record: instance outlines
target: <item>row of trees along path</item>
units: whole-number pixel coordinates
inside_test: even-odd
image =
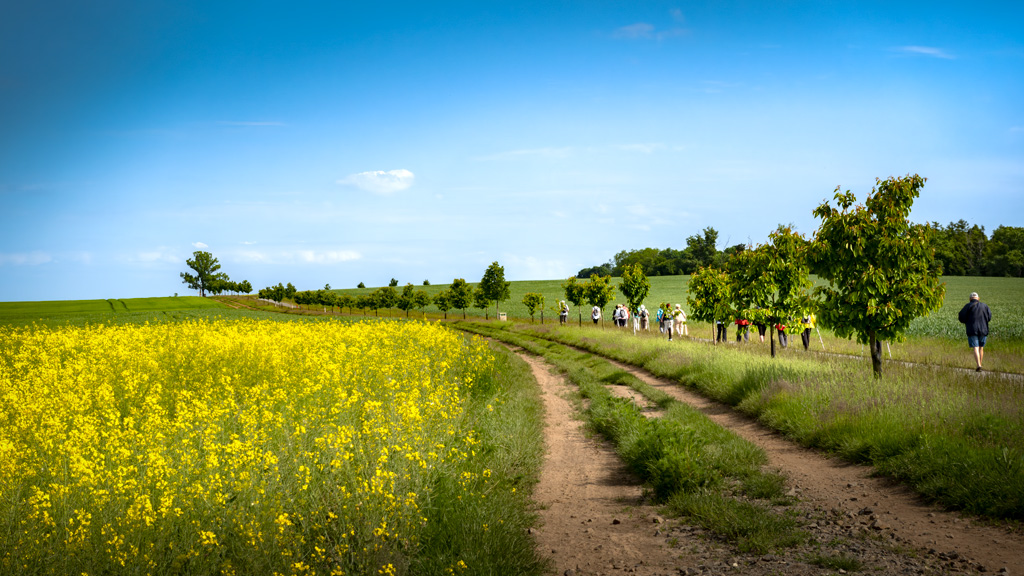
[[[858,342],[869,346],[874,375],[881,377],[882,361],[879,341],[900,341],[912,320],[940,308],[946,291],[939,279],[927,226],[910,223],[907,217],[926,180],[918,175],[876,180],[876,185],[863,204],[857,204],[853,193],[835,191],[836,208],[826,201],[813,211],[822,223],[810,242],[787,226],[779,226],[771,235],[768,243],[732,254],[723,268],[702,267],[690,277],[687,301],[693,319],[713,324],[732,318],[773,326],[816,312],[820,323],[841,338],[855,336]],[[580,307],[584,302],[603,309],[611,298],[610,278],[593,276],[587,284],[571,278],[563,285],[567,299]],[[620,289],[634,311],[646,296],[649,284],[638,264],[624,269]],[[829,283],[809,291],[811,272]],[[771,354],[775,357],[775,337],[771,338]]]

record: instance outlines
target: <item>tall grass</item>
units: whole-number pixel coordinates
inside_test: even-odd
[[[528,325],[517,325],[514,329],[569,344],[645,368],[652,373],[691,386],[710,397],[735,406],[802,443],[838,454],[852,461],[874,465],[879,472],[900,479],[931,500],[994,519],[1024,520],[1024,385],[1018,380],[933,367],[887,364],[885,378],[875,379],[868,364],[796,354],[774,359],[748,354],[733,347],[649,338],[635,338],[621,331],[550,328],[543,331]]]

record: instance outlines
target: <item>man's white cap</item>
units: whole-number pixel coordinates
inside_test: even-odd
[[[975,300],[979,299],[978,293],[974,292],[972,292],[970,296],[970,299]]]

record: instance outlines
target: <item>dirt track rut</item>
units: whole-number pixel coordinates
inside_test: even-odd
[[[542,389],[546,412],[547,456],[535,497],[542,508],[540,525],[535,536],[540,552],[552,560],[552,574],[571,576],[589,574],[825,574],[831,572],[808,562],[808,550],[791,550],[755,557],[738,554],[731,547],[699,528],[663,518],[644,498],[641,488],[609,445],[586,435],[567,398],[572,389],[540,359],[520,352],[529,364]],[[1024,535],[981,524],[923,503],[912,492],[887,480],[871,477],[871,468],[848,464],[802,448],[727,406],[709,400],[674,383],[657,378],[633,366],[614,364],[706,414],[709,418],[766,450],[771,465],[788,475],[791,493],[800,499],[798,507],[817,543],[833,543],[833,548],[817,546],[815,554],[855,556],[864,560],[865,569],[888,574],[977,574],[982,569],[989,573],[1024,574]],[[622,396],[634,396],[620,385],[615,391]]]

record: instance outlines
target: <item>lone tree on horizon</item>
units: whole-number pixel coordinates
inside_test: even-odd
[[[931,230],[928,226],[910,223],[908,219],[914,199],[918,197],[926,180],[916,174],[876,181],[876,186],[862,205],[855,205],[856,198],[851,192],[835,190],[836,209],[826,202],[814,210],[814,215],[822,220],[811,248],[811,269],[828,282],[828,286],[815,288],[815,294],[821,298],[818,317],[822,325],[832,330],[838,337],[845,338],[855,335],[859,343],[869,345],[875,378],[881,378],[881,352],[876,343],[885,340],[901,341],[912,320],[937,309],[943,304],[945,289],[934,261],[934,248],[930,241]]]
[[[186,265],[194,271],[195,275],[185,272],[180,273],[183,283],[192,289],[198,290],[201,297],[206,297],[206,291],[211,289],[217,282],[229,282],[228,274],[217,272],[221,267],[217,259],[213,257],[211,253],[203,251],[195,251],[192,259],[186,260]]]

